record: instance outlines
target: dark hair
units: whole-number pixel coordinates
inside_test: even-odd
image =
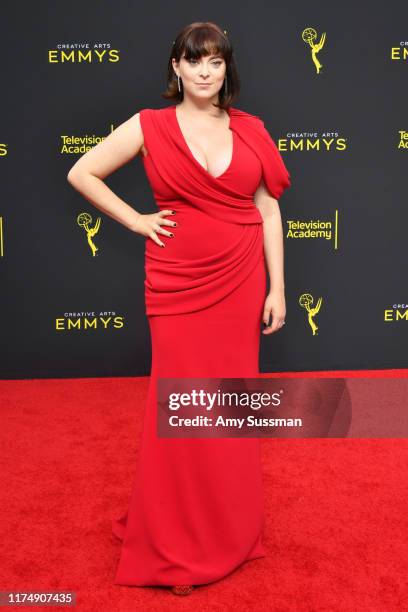
[[[167,88],[161,97],[182,101],[184,96],[182,81],[180,93],[178,89],[177,76],[173,68],[172,61],[173,57],[178,63],[184,54],[185,59],[195,59],[212,54],[220,54],[226,63],[227,92],[225,92],[225,81],[219,92],[219,103],[213,105],[226,111],[240,93],[240,83],[234,57],[233,48],[225,32],[216,24],[212,22],[194,22],[183,28],[178,34],[172,45],[172,49],[168,63]]]

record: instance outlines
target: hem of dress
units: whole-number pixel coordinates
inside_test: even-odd
[[[172,582],[161,580],[146,580],[120,579],[116,576],[113,582],[114,586],[143,587],[170,587],[176,584],[190,584],[194,586],[203,586],[215,583],[229,576],[247,562],[258,559],[265,558],[267,555],[263,542],[263,535],[261,531],[254,544],[244,559],[229,570],[224,571],[220,574],[214,574],[211,578],[195,580],[185,578],[185,572],[181,578],[173,577]],[[112,532],[117,538],[123,542],[126,526],[122,523],[125,519],[126,514],[121,517],[112,521]]]

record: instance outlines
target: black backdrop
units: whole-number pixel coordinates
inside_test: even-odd
[[[138,375],[149,374],[151,354],[148,324],[144,307],[144,237],[132,233],[87,202],[65,179],[80,152],[70,152],[66,137],[100,138],[142,108],[166,106],[169,102],[161,98],[171,44],[180,28],[193,21],[212,20],[225,28],[233,43],[243,91],[234,105],[261,117],[280,149],[293,181],[280,200],[285,236],[286,324],[280,332],[261,338],[261,371],[385,368],[408,367],[404,349],[406,336],[405,274],[407,211],[407,148],[408,8],[407,2],[381,3],[274,3],[200,2],[196,3],[122,2],[49,2],[2,5],[2,49],[0,161],[1,195],[2,378]],[[139,156],[105,180],[118,195],[142,213],[157,210]],[[90,214],[92,228],[99,217],[102,221],[93,241],[99,250],[94,258],[83,227],[76,221],[81,212]],[[298,223],[320,222],[333,233],[327,237],[299,236]],[[322,49],[316,55],[323,68],[318,73],[308,44],[301,36],[316,31],[315,44],[326,34]],[[89,56],[80,61],[78,48],[63,62],[61,45],[88,45]],[[303,303],[315,305],[322,298],[320,310],[311,319],[318,328],[314,335]]]

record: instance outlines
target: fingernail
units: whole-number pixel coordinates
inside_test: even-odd
[[[172,211],[171,215],[172,213],[173,215],[176,214],[175,211]]]
[[[177,226],[177,223],[173,223],[173,227]]]
[[[170,233],[170,236],[173,237],[175,235],[172,233]]]
[[[164,247],[166,245],[162,244],[161,243],[161,247]]]

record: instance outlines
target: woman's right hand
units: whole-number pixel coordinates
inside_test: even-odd
[[[176,214],[171,210],[162,210],[156,213],[146,214],[140,213],[132,225],[131,230],[153,240],[155,242],[160,246],[164,247],[166,245],[158,238],[157,234],[159,233],[166,236],[173,237],[173,233],[166,230],[162,227],[163,225],[168,226],[176,227],[177,223],[169,220],[165,218],[165,215],[171,215]]]

